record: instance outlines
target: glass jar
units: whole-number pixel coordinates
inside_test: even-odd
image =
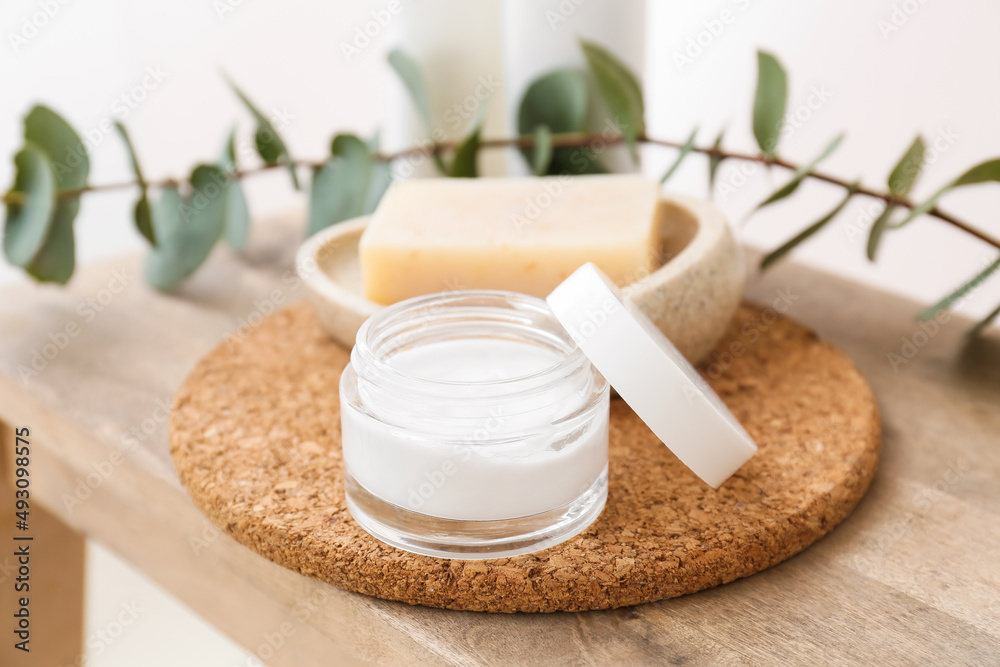
[[[599,516],[607,497],[609,387],[602,375],[596,371],[541,298],[503,291],[454,291],[409,299],[381,310],[362,326],[340,384],[343,455],[347,505],[354,519],[376,538],[407,551],[441,557],[470,559],[503,557],[540,550],[578,534]]]

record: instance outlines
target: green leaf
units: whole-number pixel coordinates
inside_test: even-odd
[[[269,165],[277,164],[282,155],[283,151],[282,147],[272,129],[261,127],[256,130],[255,135],[255,146],[261,158]]]
[[[157,245],[152,225],[151,213],[148,198],[148,187],[144,177],[132,143],[126,128],[122,123],[115,121],[115,127],[122,139],[128,151],[133,170],[137,180],[140,192],[140,196],[134,207],[134,219],[138,230],[153,246]]]
[[[538,126],[545,125],[554,134],[581,132],[585,129],[589,93],[585,76],[579,71],[571,69],[560,69],[539,77],[528,86],[520,103],[518,113],[518,133],[523,136],[536,134]],[[552,151],[552,156],[546,174],[580,173],[580,169],[574,166],[572,160],[575,148],[557,148]],[[530,166],[534,167],[536,152],[525,148],[521,153]]]
[[[450,177],[465,178],[478,177],[477,157],[480,146],[480,139],[481,131],[488,107],[489,99],[482,101],[470,124],[470,128],[466,136],[457,147],[448,173]]]
[[[1000,157],[976,165],[942,187],[927,200],[915,207],[900,221],[892,225],[893,229],[901,228],[916,218],[931,211],[936,205],[941,196],[953,188],[967,185],[971,185],[994,181],[1000,181]]]
[[[307,235],[309,236],[336,223],[354,217],[358,207],[356,195],[361,191],[357,190],[364,178],[359,172],[351,170],[347,162],[341,158],[331,158],[321,168],[314,170],[310,194],[310,211]]]
[[[3,244],[5,256],[15,266],[26,267],[40,251],[51,228],[52,214],[56,207],[55,196],[55,178],[52,165],[47,154],[27,141],[25,145],[14,157],[15,179],[11,192],[21,194],[21,203],[7,205]]]
[[[533,171],[534,175],[538,176],[542,176],[547,173],[552,160],[552,133],[546,124],[537,125],[534,132]]]
[[[644,102],[641,87],[635,76],[625,64],[607,50],[593,42],[580,40],[590,70],[597,84],[597,88],[608,107],[614,121],[619,125],[634,160],[638,160],[637,138],[645,132],[644,117]]]
[[[35,107],[25,120],[25,136],[28,141],[42,141],[50,159],[55,160],[61,153],[63,162],[55,164],[54,168],[58,181],[61,172],[60,190],[71,190],[85,187],[89,171],[89,160],[85,147],[76,132],[59,116],[54,112],[43,107]],[[74,198],[58,202],[51,218],[49,231],[44,243],[26,269],[28,273],[41,282],[67,283],[75,270],[75,242],[73,224],[81,206],[79,200]]]
[[[433,126],[430,102],[425,81],[419,66],[414,59],[398,48],[392,50],[388,55],[388,61],[403,83],[410,95],[427,130],[431,131]]]
[[[226,187],[225,217],[223,224],[223,235],[226,241],[233,249],[239,251],[244,250],[249,231],[249,210],[243,190],[238,181],[232,180]]]
[[[981,163],[970,169],[963,174],[954,182],[953,187],[1000,181],[1000,158]]]
[[[921,171],[925,150],[924,142],[921,137],[917,136],[891,172],[887,182],[890,192],[897,197],[904,197],[909,193]]]
[[[239,182],[235,177],[235,173],[238,169],[235,140],[236,128],[233,126],[227,138],[218,164],[219,168],[225,172],[227,177],[225,218],[223,224],[223,236],[228,244],[235,250],[242,251],[245,247],[249,231],[249,210],[243,190]]]
[[[137,228],[141,235],[149,241],[151,245],[156,245],[155,233],[153,228],[151,207],[149,201],[147,191],[143,190],[133,209],[133,217]]]
[[[678,154],[674,162],[662,177],[660,183],[665,184],[669,178],[673,175],[683,161],[691,151],[694,145],[695,139],[697,132],[697,127],[691,133],[680,149]]]
[[[311,235],[338,222],[361,215],[365,212],[368,202],[368,195],[373,175],[372,158],[369,146],[357,136],[350,134],[339,134],[333,140],[331,146],[331,158],[319,169],[315,171],[310,196],[310,216],[307,234]]]
[[[995,309],[977,323],[967,332],[967,337],[972,338],[978,336],[1000,315],[1000,304]]]
[[[921,312],[917,318],[921,320],[928,320],[933,318],[942,311],[946,310],[982,283],[996,271],[1000,266],[1000,257],[972,278],[940,301]]]
[[[870,261],[875,261],[877,249],[883,234],[896,208],[895,206],[887,205],[881,214],[874,222],[870,230],[866,252],[867,256]]]
[[[772,55],[763,51],[758,51],[758,78],[753,111],[753,132],[759,146],[765,155],[772,157],[776,155],[777,146],[785,116],[787,100],[787,75],[779,61]]]
[[[425,80],[416,61],[403,51],[399,49],[393,49],[388,56],[388,61],[402,81],[408,92],[428,133],[433,135],[434,131],[431,110],[430,101]],[[438,152],[433,152],[430,157],[441,174],[448,174],[451,170]]]
[[[73,223],[81,205],[77,199],[60,203],[52,217],[50,229],[44,244],[32,261],[26,268],[27,272],[40,282],[52,282],[64,285],[70,280],[75,268],[75,244]]]
[[[132,143],[126,128],[121,122],[116,121],[114,125],[127,149],[134,174],[141,190],[145,191],[148,188],[145,180]]]
[[[26,142],[30,142],[46,154],[50,161],[57,186],[57,192],[73,191],[86,187],[89,170],[89,158],[85,146],[76,132],[64,119],[51,109],[40,105],[32,108],[24,120],[24,135]],[[48,227],[47,236],[30,264],[25,267],[29,274],[41,281],[65,284],[72,275],[75,265],[75,247],[73,223],[80,209],[80,202],[77,197],[57,199]]]
[[[367,144],[372,159],[372,172],[364,207],[362,214],[372,213],[376,208],[382,197],[392,182],[393,178],[391,167],[391,161],[380,159],[379,154],[381,146],[381,131],[377,129]]]
[[[237,170],[237,159],[235,142],[236,140],[236,128],[234,125],[231,129],[225,144],[219,161],[219,165],[224,171],[233,172]]]
[[[832,154],[840,144],[844,137],[842,133],[829,143],[820,154],[811,161],[797,169],[792,175],[787,183],[758,205],[758,209],[780,200],[795,192],[801,183],[816,167],[821,162]]]
[[[57,185],[57,190],[61,191],[78,189],[85,186],[89,172],[89,158],[84,145],[79,136],[63,118],[50,109],[41,105],[33,107],[24,120],[24,138],[46,153],[52,163]]]
[[[709,155],[709,186],[710,190],[714,188],[714,184],[718,169],[724,158],[714,155]],[[719,133],[712,146],[713,149],[717,150],[721,149],[724,135],[724,130]]]
[[[470,134],[465,137],[456,150],[449,172],[449,176],[459,178],[473,178],[478,176],[477,158],[480,145],[480,132],[481,128],[476,126]]]
[[[176,186],[169,186],[162,189],[154,210],[153,222],[156,236],[160,239],[159,245],[151,250],[146,260],[145,271],[147,282],[161,290],[170,290],[186,276],[181,268],[181,259],[186,243],[184,239],[185,221],[182,212],[185,204]]]
[[[539,125],[547,125],[552,132],[557,134],[583,131],[588,107],[588,93],[586,79],[581,72],[571,69],[560,69],[537,78],[528,86],[520,103],[518,114],[518,130],[521,135],[532,134]]]
[[[164,291],[172,289],[196,270],[207,258],[222,232],[225,223],[228,200],[227,175],[216,165],[200,165],[193,170],[190,179],[193,189],[192,196],[182,199],[176,187],[164,188],[153,216],[156,234],[161,243],[147,256],[146,279],[155,287]]]
[[[898,197],[905,197],[911,190],[922,169],[925,147],[922,137],[917,136],[894,167],[887,180],[887,184],[891,193]],[[885,230],[889,228],[889,221],[897,206],[887,205],[880,216],[876,219],[871,228],[869,235],[866,253],[869,261],[875,261],[878,247]]]
[[[367,194],[366,193],[365,203],[362,214],[373,213],[385,192],[391,184],[393,179],[392,176],[391,165],[387,162],[375,162],[372,166],[372,173]]]
[[[331,143],[331,155],[343,157],[358,161],[362,160],[367,161],[371,159],[371,152],[367,143],[354,134],[338,134],[333,139]]]
[[[255,132],[255,144],[258,154],[267,165],[284,164],[288,166],[294,188],[299,191],[300,185],[294,163],[283,140],[271,122],[231,80],[229,84],[257,121],[257,128]]]
[[[762,270],[767,268],[783,257],[795,247],[812,236],[832,220],[844,207],[856,192],[857,184],[853,184],[848,189],[847,193],[834,209],[819,220],[764,257],[761,262],[760,266]]]

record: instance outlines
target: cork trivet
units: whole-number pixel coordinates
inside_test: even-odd
[[[849,514],[869,486],[877,464],[881,428],[876,402],[864,378],[844,354],[796,323],[755,306],[744,305],[703,373],[759,445],[759,453],[718,490],[713,490],[692,475],[620,400],[612,400],[609,497],[605,511],[591,527],[569,541],[535,554],[482,561],[445,560],[406,553],[375,540],[358,526],[344,505],[337,381],[350,355],[326,337],[308,306],[295,305],[271,316],[246,338],[222,343],[197,365],[177,394],[171,416],[171,449],[177,472],[196,504],[218,525],[243,544],[280,565],[351,591],[413,604],[493,612],[580,610],[615,608],[687,594],[747,576],[781,562],[815,542]]]

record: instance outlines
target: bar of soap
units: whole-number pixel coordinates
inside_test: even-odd
[[[366,298],[385,305],[422,294],[461,289],[500,289],[544,297],[585,262],[593,262],[619,286],[646,276],[659,262],[659,188],[656,183],[638,175],[556,176],[539,178],[417,179],[394,183],[384,196],[362,236],[359,249],[362,275]]]

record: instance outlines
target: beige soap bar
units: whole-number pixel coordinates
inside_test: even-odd
[[[540,178],[418,179],[394,183],[382,199],[360,242],[360,260],[366,297],[384,305],[417,295],[461,289],[502,289],[544,297],[582,264],[592,261],[620,286],[641,278],[657,265],[659,254],[659,189],[657,183],[636,175],[601,175],[576,177],[558,176]]]

